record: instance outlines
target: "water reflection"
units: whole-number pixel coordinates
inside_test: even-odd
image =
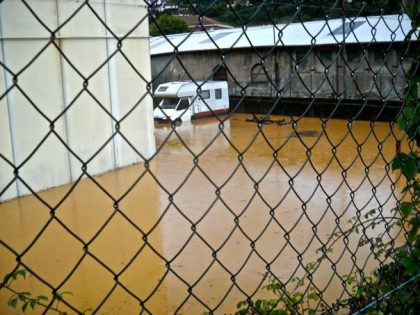
[[[317,258],[315,251],[339,223],[342,227],[358,211],[363,212],[379,206],[387,213],[396,202],[390,187],[397,178],[394,174],[386,174],[385,168],[395,155],[395,143],[387,123],[377,123],[372,128],[368,122],[355,122],[350,126],[345,120],[331,120],[324,124],[318,119],[303,119],[297,125],[259,124],[247,121],[248,115],[236,115],[221,123],[213,117],[184,123],[173,132],[169,125],[156,125],[155,134],[159,153],[147,168],[143,165],[133,165],[95,178],[82,180],[61,204],[61,200],[72,187],[68,185],[41,192],[43,202],[32,196],[17,199],[0,205],[0,238],[18,253],[25,252],[21,260],[47,282],[61,291],[74,292],[65,299],[79,309],[96,308],[110,292],[100,311],[108,314],[138,314],[142,304],[150,312],[157,314],[198,314],[207,309],[204,305],[217,309],[217,313],[233,312],[238,301],[257,292],[267,265],[280,278],[286,280],[294,274],[303,275],[302,264]],[[313,276],[327,299],[334,300],[337,290],[342,290],[341,281],[336,277],[328,284],[334,274],[328,261]],[[331,259],[339,259],[336,269],[347,274],[353,265],[349,253],[341,242]],[[47,286],[33,277],[17,283],[16,287],[41,294],[50,292]],[[1,247],[0,275],[9,272],[16,263],[11,252]],[[357,250],[357,265],[363,267],[370,252],[367,245]],[[10,312],[6,305],[9,293],[0,289],[0,313]],[[348,246],[354,250],[358,247],[356,238]],[[366,268],[375,265],[371,256]],[[39,236],[34,246],[29,245]],[[115,277],[121,285],[115,285]]]

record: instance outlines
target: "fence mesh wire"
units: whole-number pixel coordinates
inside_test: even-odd
[[[384,1],[202,1],[132,2],[145,10],[122,35],[118,24],[125,16],[112,15],[106,5],[130,5],[122,1],[1,1],[1,69],[3,73],[0,101],[1,119],[12,131],[20,110],[32,112],[33,121],[21,121],[18,127],[43,130],[41,139],[27,133],[24,144],[17,144],[4,132],[0,155],[2,171],[0,198],[15,189],[25,196],[0,203],[1,226],[0,243],[2,259],[0,270],[3,276],[23,269],[27,271],[27,279],[5,280],[0,284],[0,308],[5,315],[13,310],[7,303],[13,294],[27,292],[38,297],[35,313],[81,313],[87,311],[103,314],[166,314],[235,313],[238,301],[247,301],[250,315],[259,312],[252,306],[261,298],[274,299],[273,309],[282,301],[313,293],[314,298],[302,309],[298,301],[287,305],[288,313],[335,312],[338,301],[352,295],[352,286],[347,275],[356,274],[363,278],[390,259],[376,251],[371,242],[373,236],[396,246],[404,240],[404,227],[388,229],[396,213],[391,210],[409,195],[401,192],[405,180],[391,169],[392,158],[401,147],[413,150],[414,144],[407,141],[394,121],[404,106],[402,91],[409,63],[418,53],[418,37],[405,41],[397,38],[397,33],[408,34],[401,24],[406,17],[404,2]],[[146,153],[126,132],[129,120],[140,110],[152,120],[151,101],[159,84],[179,80],[192,81],[198,93],[212,80],[228,80],[230,100],[229,112],[220,114],[205,98],[202,105],[211,117],[187,121],[188,106],[178,121],[164,111],[166,123],[155,123],[152,129],[155,151]],[[49,95],[42,92],[53,88],[39,67],[29,93],[26,77],[46,54],[52,64],[56,60],[81,84],[71,92],[63,79],[63,93],[68,93],[62,108],[55,112],[45,110]],[[117,59],[142,88],[135,101],[127,98],[124,112],[114,112],[103,98],[97,80],[106,71],[112,78],[118,71]],[[29,175],[24,171],[35,160],[43,159],[41,153],[47,145],[52,169],[55,154],[64,148],[73,168],[72,183],[45,191],[40,190],[36,180],[49,172],[49,166]],[[87,17],[86,34],[78,34],[80,49],[95,54],[86,43],[99,40],[90,34],[89,22],[105,29],[107,55],[98,55],[97,65],[81,69],[82,59],[70,54],[64,41],[80,16]],[[15,36],[5,35],[6,23],[18,28],[20,18],[29,19],[46,34],[34,53],[15,64],[5,57],[32,35],[29,28]],[[109,147],[121,143],[140,163],[100,175],[95,165]],[[164,6],[183,15],[194,14],[193,30],[181,35],[169,35],[159,20]],[[224,36],[210,29],[204,17],[210,14],[229,15],[234,28],[225,28],[221,34],[237,32],[237,42],[243,39],[248,45],[238,48],[235,42],[220,45]],[[63,122],[75,129],[88,130],[85,124],[102,137],[85,138],[90,148],[86,154],[61,129]],[[151,38],[150,58],[148,44],[137,50],[136,62],[125,49],[143,37],[136,37],[139,29],[146,29],[151,28],[162,36]],[[254,26],[266,23],[274,35],[272,46],[256,46],[251,34]],[[286,33],[297,24],[311,37],[309,45],[289,45]],[[181,49],[198,34],[214,47],[205,52],[198,46],[195,52]],[[370,26],[369,42],[356,37],[356,31],[360,17]],[[321,32],[313,32],[314,20],[331,34],[332,42],[322,46]],[[45,14],[41,5],[61,5],[65,15]],[[155,41],[171,46],[171,52],[152,54]],[[76,110],[81,112],[79,123],[68,124],[69,115]],[[390,34],[386,41],[380,38],[379,24],[385,24]],[[137,123],[135,133],[146,137],[146,122]],[[274,297],[264,287],[271,281],[279,284]],[[111,82],[108,87],[110,96],[125,92]],[[137,62],[137,58],[151,59],[152,71]],[[374,231],[363,218],[382,221]],[[20,158],[9,154],[10,145],[12,151],[24,145]],[[95,118],[108,120],[108,126],[98,126]],[[84,110],[93,113],[86,122],[82,120]],[[337,28],[330,26],[332,20],[342,21]],[[397,26],[387,24],[391,15]],[[377,16],[374,23],[366,17]],[[58,26],[51,27],[54,17]]]

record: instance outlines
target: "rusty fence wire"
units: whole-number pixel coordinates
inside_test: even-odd
[[[352,282],[370,277],[370,272],[391,260],[373,247],[372,239],[397,247],[404,240],[405,226],[389,228],[397,213],[392,210],[411,195],[402,191],[406,180],[391,169],[392,159],[400,149],[414,150],[415,143],[410,143],[395,122],[404,105],[403,91],[409,66],[419,55],[418,32],[406,38],[411,28],[404,1],[140,1],[0,0],[0,256],[0,313],[9,314],[97,313],[102,314],[222,314],[226,313],[257,314],[263,302],[268,314],[335,313],[340,307],[340,302],[352,295]],[[162,99],[191,98],[176,116],[160,106]],[[187,83],[194,87],[191,95],[164,94],[169,82]],[[226,101],[223,108],[215,108],[214,93]],[[375,299],[359,307],[360,314],[375,306]],[[180,34],[171,34],[176,27],[175,23],[187,27]],[[417,280],[401,278],[400,285],[411,285]],[[177,22],[162,22],[164,16],[177,16]],[[227,81],[226,92],[212,83]],[[374,230],[364,219],[380,222]],[[283,302],[285,312],[274,311]]]

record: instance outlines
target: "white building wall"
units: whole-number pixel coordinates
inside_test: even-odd
[[[14,179],[13,168],[4,159],[0,158],[0,201],[31,193],[26,184],[36,191],[63,184],[76,179],[83,173],[82,165],[87,162],[87,172],[92,175],[142,161],[150,157],[155,151],[152,97],[147,94],[146,83],[151,79],[148,31],[147,8],[133,0],[105,0],[88,2],[98,17],[86,5],[55,34],[54,46],[51,42],[51,34],[30,12],[21,1],[9,0],[0,4],[0,59],[17,77],[17,83],[12,74],[0,66],[0,154],[16,166],[24,165],[18,171],[22,180],[17,180],[5,190],[6,186]],[[81,6],[83,2],[72,0],[61,1],[51,0],[40,0],[27,2],[49,30],[55,30]],[[116,120],[123,119],[119,129],[135,150],[119,135],[114,136]],[[57,136],[70,147],[74,154],[65,148]],[[126,36],[119,46],[113,34],[120,38]],[[28,64],[42,50],[41,54],[26,68]],[[33,104],[43,113],[37,112]],[[102,146],[100,153],[95,155]]]
[[[10,130],[9,119],[9,111],[7,106],[8,104],[6,97],[3,97],[0,101],[0,155],[1,153],[0,162],[0,192],[3,199],[15,197],[17,193],[17,187],[15,183],[11,182],[14,177],[13,172],[13,168],[2,158],[4,158],[13,163],[13,154]],[[0,73],[0,94],[4,96],[5,90],[5,78],[4,73]],[[0,48],[0,60],[3,64],[4,61],[2,52],[3,50],[1,45]]]

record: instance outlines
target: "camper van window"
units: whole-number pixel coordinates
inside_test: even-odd
[[[158,91],[161,92],[163,92],[167,90],[169,88],[166,86],[163,86],[159,87]]]
[[[189,103],[188,99],[184,98],[182,99],[181,100],[177,108],[177,110],[184,110],[188,108],[189,107]]]
[[[210,97],[210,91],[208,90],[204,90],[200,92],[200,97],[203,99],[209,99]]]
[[[162,102],[161,107],[163,109],[175,109],[175,108],[179,101],[179,98],[164,98]]]
[[[215,98],[217,99],[221,99],[222,97],[222,90],[220,89],[216,89],[215,92]]]

